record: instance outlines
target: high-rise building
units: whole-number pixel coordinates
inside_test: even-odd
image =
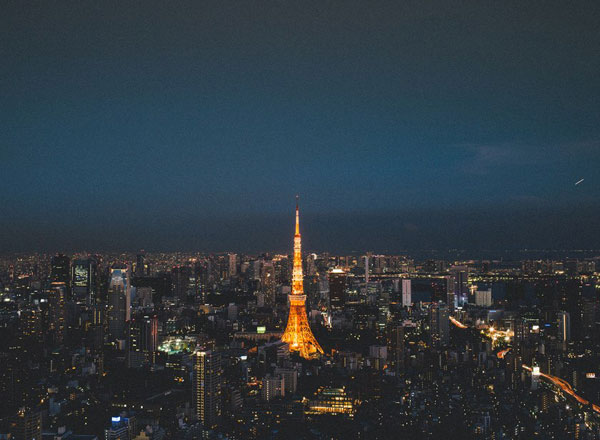
[[[258,259],[257,259],[250,262],[249,263],[247,278],[253,280],[260,281],[261,279],[262,260]]]
[[[569,342],[571,339],[571,333],[570,314],[565,311],[560,311],[558,318],[558,334],[559,340],[565,343]]]
[[[212,428],[217,424],[220,416],[221,408],[221,361],[219,353],[211,350],[198,350],[194,353],[193,390],[193,400],[195,415],[205,428]]]
[[[145,254],[141,253],[136,256],[136,261],[134,271],[135,276],[138,277],[142,277],[150,275],[149,265],[148,265],[146,261]]]
[[[513,340],[513,344],[515,351],[520,353],[522,344],[525,342],[527,334],[526,327],[524,320],[520,317],[516,317],[510,324],[514,334]]]
[[[233,322],[237,320],[238,316],[239,309],[237,305],[234,303],[230,303],[227,308],[227,319]]]
[[[231,277],[235,277],[237,274],[237,254],[233,253],[232,253],[228,255],[228,275],[231,279]]]
[[[307,255],[305,263],[306,263],[306,275],[310,277],[310,276],[314,276],[317,275],[317,267],[316,265],[317,255],[313,253]]]
[[[293,276],[292,277],[292,292],[288,297],[290,305],[288,321],[285,331],[282,337],[282,341],[288,344],[290,351],[298,351],[301,356],[308,359],[323,353],[322,349],[316,340],[310,328],[307,317],[306,308],[306,298],[303,287],[303,277],[301,247],[301,237],[299,227],[299,209],[297,202],[296,207],[296,223],[294,241]]]
[[[66,308],[66,304],[67,288],[64,282],[52,282],[48,299],[49,327],[52,337],[54,343],[60,344],[64,341],[66,328],[66,317],[67,313]]]
[[[405,307],[411,307],[412,303],[412,287],[411,280],[409,279],[403,279],[402,282],[402,306]]]
[[[56,282],[60,283],[64,283],[66,289],[67,299],[71,298],[70,297],[70,277],[71,273],[70,268],[70,258],[67,256],[62,254],[58,254],[52,257],[51,262],[50,282],[52,283]]]
[[[541,376],[540,367],[538,366],[533,366],[531,376],[531,389],[533,390],[537,390],[540,380]]]
[[[445,277],[446,283],[446,292],[447,300],[446,302],[451,311],[457,306],[455,291],[454,282],[455,281],[453,276],[447,276]]]
[[[404,326],[400,323],[395,323],[388,326],[387,341],[388,358],[390,369],[397,374],[403,371],[404,367]]]
[[[581,314],[582,320],[582,328],[586,336],[591,336],[595,333],[596,321],[598,315],[599,310],[598,303],[595,299],[584,297],[582,300],[582,310]]]
[[[68,285],[69,281],[70,269],[70,258],[67,256],[62,254],[58,254],[53,256],[51,260],[51,267],[50,282],[62,282]]]
[[[172,287],[173,295],[182,301],[185,301],[189,296],[191,297],[195,296],[196,290],[196,277],[191,267],[187,266],[177,266],[172,268],[171,273]]]
[[[130,440],[129,431],[129,427],[125,423],[118,421],[120,422],[113,421],[110,427],[105,430],[105,440]],[[116,417],[112,419],[116,419]]]
[[[109,298],[108,319],[109,325],[109,334],[114,339],[125,339],[126,322],[130,320],[131,306],[131,289],[129,271],[128,266],[111,268],[110,273],[110,280],[108,296]]]
[[[333,309],[339,309],[343,307],[345,303],[346,275],[345,270],[336,268],[331,270],[328,275],[329,287],[329,292],[330,304]]]
[[[111,426],[105,430],[105,440],[128,440],[133,439],[136,434],[137,430],[137,422],[135,417],[126,417],[124,413],[122,415],[111,418]]]
[[[446,305],[440,302],[432,304],[429,310],[430,330],[431,342],[433,346],[445,346],[449,344],[449,311]]]
[[[32,307],[30,308],[26,308],[21,310],[20,320],[21,334],[33,341],[42,342],[43,338],[42,315],[42,311],[37,307]]]
[[[278,397],[285,397],[285,380],[282,376],[278,375],[272,376],[267,374],[263,379],[262,383],[261,396],[263,400],[268,401]]]
[[[492,300],[492,292],[491,288],[486,290],[477,290],[475,293],[475,303],[477,306],[486,307],[491,307],[493,303]]]
[[[71,272],[71,277],[72,295],[74,300],[79,303],[92,304],[96,302],[97,285],[96,284],[96,264],[94,260],[90,259],[80,260],[73,261]]]
[[[456,299],[455,300],[458,305],[465,305],[468,301],[468,295],[469,291],[468,286],[468,266],[454,266],[451,268],[451,272],[453,280],[453,286],[454,294]]]
[[[291,395],[295,393],[297,389],[298,371],[294,368],[281,368],[279,367],[275,369],[275,375],[281,376],[284,380],[284,386],[285,392]]]
[[[291,267],[289,259],[287,256],[277,256],[273,258],[274,267],[275,265],[275,270],[276,284],[288,285],[290,279]]]
[[[265,261],[262,266],[261,279],[261,292],[264,296],[264,301],[265,305],[272,306],[275,302],[275,268],[272,261]]]
[[[128,323],[127,348],[127,360],[129,368],[138,368],[142,366],[146,363],[153,363],[155,353],[158,347],[158,318],[154,315],[143,315],[131,319]]]
[[[10,434],[9,438],[15,440],[42,440],[42,415],[40,411],[33,410],[26,408],[21,408],[17,413],[17,414],[10,422]]]

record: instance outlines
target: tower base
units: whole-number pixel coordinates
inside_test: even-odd
[[[289,314],[287,326],[285,331],[282,337],[282,341],[288,344],[290,351],[298,351],[301,356],[306,359],[310,359],[324,353],[322,349],[311,331],[306,314],[305,303],[300,304],[291,304]]]

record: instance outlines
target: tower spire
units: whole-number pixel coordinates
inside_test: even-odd
[[[296,218],[295,231],[295,235],[300,235],[299,228],[299,195],[296,195]]]
[[[292,288],[292,295],[304,295],[303,286],[302,255],[301,257],[301,237],[299,229],[299,205],[298,203],[299,197],[297,194],[296,199],[296,218],[295,229],[294,244],[293,265]]]

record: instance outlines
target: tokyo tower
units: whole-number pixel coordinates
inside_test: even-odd
[[[287,325],[284,333],[282,337],[282,341],[288,344],[290,351],[298,351],[303,358],[308,359],[316,357],[319,353],[323,355],[323,351],[313,334],[309,325],[306,312],[306,296],[303,290],[303,278],[301,248],[301,237],[299,229],[299,218],[298,197],[296,197],[296,220],[294,242],[293,269],[292,282],[292,292],[288,297],[290,305],[289,315]]]

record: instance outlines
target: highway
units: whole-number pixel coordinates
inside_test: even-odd
[[[468,328],[468,326],[467,326],[454,318],[455,317],[450,316],[449,318],[450,322],[459,328],[464,329]]]
[[[561,389],[565,393],[569,395],[582,405],[590,405],[594,412],[600,414],[600,405],[593,404],[576,393],[570,383],[558,377],[540,372],[539,375]],[[459,328],[464,329],[468,328],[468,326],[462,323],[451,316],[449,319],[453,324]],[[497,352],[497,358],[503,359],[511,349],[510,347]],[[522,365],[522,368],[532,373],[532,368],[526,365]]]
[[[595,412],[600,414],[600,406],[593,404],[589,401],[576,394],[572,387],[570,383],[558,377],[540,372],[539,375],[552,383],[560,388],[564,392],[571,396],[578,402],[583,405],[590,405]],[[522,365],[523,369],[532,372],[532,368],[526,365]]]

